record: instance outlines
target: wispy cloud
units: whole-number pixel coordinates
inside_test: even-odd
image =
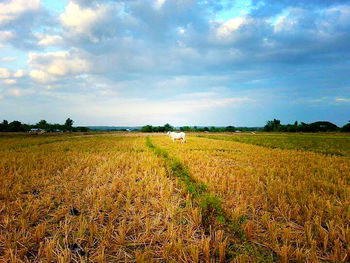
[[[342,103],[346,103],[350,102],[350,98],[345,98],[339,97],[335,99],[337,103],[338,102]]]
[[[2,57],[1,59],[0,57],[0,61],[3,62],[9,62],[17,60],[16,59],[16,57]]]

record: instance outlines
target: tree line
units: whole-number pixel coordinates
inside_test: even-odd
[[[268,132],[272,131],[285,132],[334,132],[338,131],[343,132],[350,132],[350,121],[342,127],[338,127],[338,126],[330,122],[326,121],[320,121],[314,122],[309,124],[302,122],[300,124],[296,121],[292,124],[287,124],[285,125],[281,124],[280,120],[276,119],[268,120],[263,130]]]
[[[266,122],[265,127],[233,127],[235,126],[217,127],[213,126],[209,127],[188,126],[184,126],[176,128],[167,123],[163,126],[157,126],[147,125],[140,128],[140,132],[165,132],[177,130],[188,132],[234,132],[243,131],[241,132],[254,131],[279,132],[338,132],[336,131],[345,132],[350,132],[350,121],[342,127],[340,127],[328,121],[319,121],[308,124],[303,122],[299,123],[296,121],[292,124],[283,125],[280,120],[274,119]],[[9,123],[6,119],[0,125],[0,132],[26,132],[32,129],[40,129],[47,132],[87,132],[91,130],[87,127],[80,126],[78,127],[73,127],[74,121],[68,117],[64,124],[53,124],[49,123],[45,120],[41,120],[37,123],[33,125],[28,124],[24,124],[19,121],[13,121]]]
[[[169,124],[165,124],[164,126],[155,126],[149,125],[143,126],[140,130],[143,132],[164,132],[178,130],[186,132],[236,132],[240,131],[244,132],[251,131],[280,132],[338,132],[336,131],[345,132],[350,132],[350,121],[342,127],[338,127],[338,126],[330,122],[326,121],[321,121],[315,122],[308,124],[303,122],[299,123],[296,120],[294,124],[289,124],[283,125],[280,120],[276,119],[266,121],[266,125],[263,127],[233,127],[235,126],[217,127],[213,126],[209,127],[184,126],[177,128],[174,127]]]
[[[89,131],[89,128],[80,126],[78,127],[73,127],[74,120],[67,118],[64,124],[53,124],[49,123],[45,120],[41,120],[37,123],[33,125],[21,123],[20,121],[13,121],[9,123],[7,120],[3,120],[3,121],[0,125],[0,132],[26,132],[31,130],[32,129],[40,129],[47,132],[85,132]]]
[[[254,127],[236,127],[232,126],[222,127],[218,127],[212,126],[208,127],[188,126],[184,126],[176,128],[170,125],[170,124],[166,124],[163,126],[156,126],[148,125],[144,126],[139,130],[142,132],[162,132],[173,131],[177,130],[187,132],[191,131],[192,132],[226,132],[245,131],[255,131],[260,128]]]

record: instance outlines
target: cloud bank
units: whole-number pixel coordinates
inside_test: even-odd
[[[257,1],[205,1],[183,0],[112,1],[72,0],[65,2],[30,0],[8,0],[0,3],[0,112],[2,118],[30,121],[45,118],[51,121],[59,121],[69,115],[76,120],[77,124],[88,125],[100,124],[119,125],[161,124],[169,122],[175,125],[263,125],[268,118],[279,118],[283,122],[329,120],[341,125],[350,118],[350,106],[348,98],[350,83],[348,76],[350,65],[350,1],[304,1],[273,0]],[[13,108],[14,104],[22,106]]]

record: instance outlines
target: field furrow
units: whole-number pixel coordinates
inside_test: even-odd
[[[267,250],[265,246],[257,246],[257,243],[252,243],[248,241],[241,227],[241,222],[239,218],[232,219],[223,209],[221,199],[208,191],[208,187],[202,182],[198,181],[191,176],[186,166],[174,156],[170,156],[168,152],[163,149],[158,147],[152,143],[151,139],[147,136],[146,143],[158,156],[162,156],[165,160],[166,168],[169,175],[174,177],[180,181],[185,189],[191,196],[193,200],[193,205],[200,208],[201,218],[201,224],[205,232],[208,233],[213,232],[215,237],[220,233],[225,239],[225,247],[219,248],[217,253],[211,253],[209,258],[213,261],[254,262],[272,262],[276,260],[275,256],[271,250]],[[216,252],[215,249],[216,245],[215,243],[212,252]]]

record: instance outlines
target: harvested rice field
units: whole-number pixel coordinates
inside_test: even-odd
[[[348,135],[339,136],[332,134],[313,135],[219,134],[186,134],[187,143],[173,142],[164,134],[120,133],[98,134],[91,133],[77,135],[67,134],[30,136],[26,135],[0,135],[0,261],[5,262],[344,262],[350,261],[350,139]]]

